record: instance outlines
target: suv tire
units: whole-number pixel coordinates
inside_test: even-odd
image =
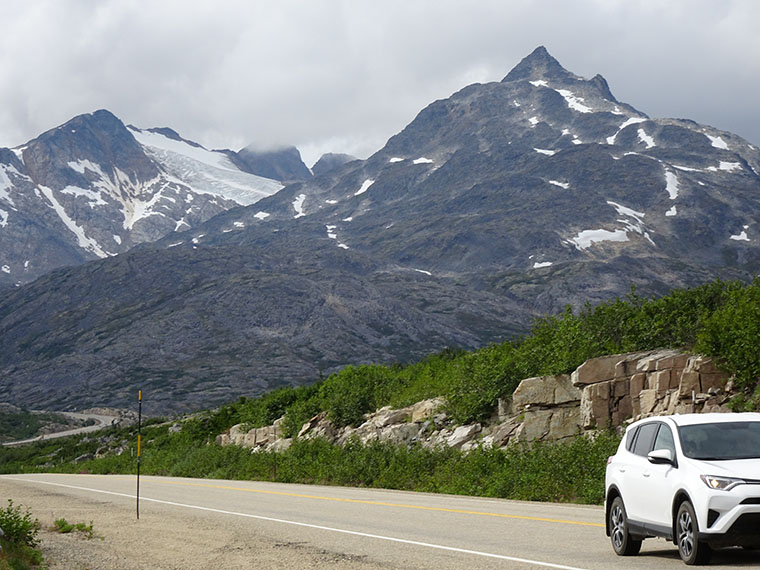
[[[710,546],[706,543],[698,540],[698,525],[693,506],[690,501],[684,501],[679,507],[676,517],[675,526],[677,546],[682,560],[688,565],[703,565],[708,563],[711,557],[712,552]]]
[[[609,522],[610,528],[610,537],[613,549],[618,556],[632,556],[638,554],[642,544],[642,540],[633,538],[628,531],[628,518],[622,498],[618,496],[614,499],[610,508]]]

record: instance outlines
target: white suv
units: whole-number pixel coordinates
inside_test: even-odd
[[[664,537],[678,546],[680,557],[688,565],[709,563],[712,549],[727,546],[742,546],[746,548],[760,548],[760,413],[697,414],[651,417],[635,422],[628,427],[616,454],[607,460],[605,506],[606,531],[611,540],[614,551],[622,556],[638,554],[643,539],[650,537]]]

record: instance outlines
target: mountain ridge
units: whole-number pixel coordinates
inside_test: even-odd
[[[223,394],[257,393],[283,383],[302,384],[349,363],[401,361],[450,346],[475,347],[520,335],[536,316],[626,295],[633,283],[641,295],[656,295],[722,278],[750,279],[760,268],[757,239],[760,150],[733,134],[686,120],[653,118],[614,98],[601,75],[587,80],[566,71],[544,50],[538,49],[499,82],[471,85],[423,108],[413,121],[368,159],[348,162],[312,178],[292,184],[252,205],[226,210],[186,231],[172,233],[116,258],[56,272],[0,299],[0,327],[9,351],[0,357],[0,373],[13,398],[22,403],[70,402],[80,387],[91,405],[113,405],[140,381],[160,390],[164,409],[192,408],[205,398],[223,402]],[[27,332],[24,322],[46,322],[54,312],[62,315],[52,327]],[[139,292],[148,287],[140,298],[119,299],[121,291]],[[87,283],[87,301],[72,292]],[[107,312],[90,313],[91,306],[109,307]],[[109,370],[107,384],[97,382]]]

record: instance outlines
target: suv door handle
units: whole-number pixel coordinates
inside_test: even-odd
[[[649,476],[650,478],[651,473],[647,472],[643,473],[643,476],[648,478]]]

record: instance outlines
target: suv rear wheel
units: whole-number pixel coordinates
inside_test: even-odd
[[[630,556],[638,554],[643,541],[632,538],[628,531],[627,515],[622,498],[618,496],[614,499],[610,509],[610,517],[609,521],[610,527],[610,535],[612,546],[616,554],[620,556]]]
[[[712,553],[709,545],[698,540],[698,525],[693,506],[689,501],[684,501],[680,506],[676,518],[676,534],[679,553],[683,561],[688,565],[702,565],[708,563]]]

